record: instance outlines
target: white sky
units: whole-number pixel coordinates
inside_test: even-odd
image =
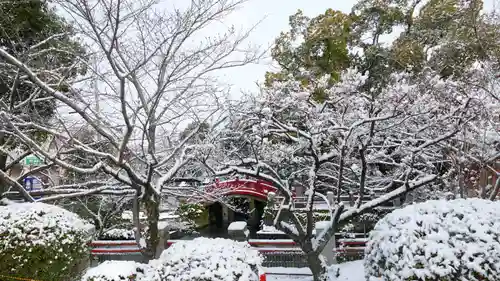
[[[357,0],[250,0],[242,9],[232,14],[225,23],[229,25],[233,24],[236,26],[250,27],[259,21],[264,19],[249,39],[253,43],[265,46],[269,46],[278,35],[282,31],[288,30],[288,22],[289,16],[293,14],[299,9],[303,10],[305,16],[314,17],[330,8],[348,13]],[[271,68],[268,60],[258,65],[251,65],[231,70],[221,75],[222,80],[234,86],[231,93],[236,94],[242,90],[247,91],[256,89],[255,82],[263,80],[265,72]],[[486,9],[492,9],[494,0],[484,0]]]

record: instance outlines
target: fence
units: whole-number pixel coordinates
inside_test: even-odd
[[[127,241],[119,240],[115,241],[107,240],[98,240],[91,243],[91,244],[92,266],[93,266],[108,260],[123,260],[141,262],[146,262],[145,258],[138,247],[136,241]]]
[[[251,239],[247,242],[264,256],[263,267],[307,267],[307,260],[305,255],[297,244],[293,240],[285,239],[278,239],[274,240],[264,239]],[[99,263],[108,260],[130,260],[142,262],[144,259],[135,241],[106,241],[98,240],[91,243],[92,248],[91,253],[94,258],[94,263]],[[341,238],[338,234],[337,244],[336,248],[331,250],[337,253],[340,258],[344,258],[355,257],[363,254],[366,242],[366,238]],[[184,240],[168,240],[167,247],[179,241],[186,241]]]

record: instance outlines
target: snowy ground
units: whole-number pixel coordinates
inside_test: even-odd
[[[312,281],[311,271],[307,268],[264,268],[267,273],[267,281]],[[350,262],[339,264],[340,270],[340,276],[336,279],[339,281],[365,281],[363,266],[363,260]]]

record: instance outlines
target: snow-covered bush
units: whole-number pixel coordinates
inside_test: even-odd
[[[379,221],[370,235],[370,239],[365,252],[365,271],[368,276],[379,276],[386,280],[396,281],[405,280],[447,281],[456,280],[464,281],[499,280],[500,276],[500,203],[493,202],[480,199],[458,199],[449,201],[441,200],[434,200],[416,204],[394,211]]]
[[[86,272],[81,281],[124,281],[122,280],[131,281],[155,281],[159,280],[158,275],[155,269],[151,266],[146,264],[142,264],[131,261],[105,261],[105,262],[96,267],[90,269]]]
[[[100,240],[133,240],[135,239],[135,235],[134,230],[130,229],[116,228],[105,230],[99,237]]]
[[[261,263],[261,257],[257,250],[251,248],[249,244],[245,242],[238,242],[231,240],[218,238],[214,239],[200,237],[190,241],[182,241],[174,243],[171,247],[164,251],[158,260],[152,261],[151,264],[158,269],[161,281],[168,281],[172,280],[181,281],[235,281],[239,280],[258,281],[257,268]]]
[[[41,280],[67,280],[79,274],[81,262],[89,257],[88,244],[90,239],[89,226],[75,214],[56,206],[40,203],[20,203],[0,207],[0,275],[25,277]]]

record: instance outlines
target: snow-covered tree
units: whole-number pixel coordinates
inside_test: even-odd
[[[497,63],[477,63],[473,69],[469,71],[464,79],[474,89],[475,107],[474,109],[477,115],[461,133],[456,135],[451,141],[447,143],[449,151],[449,155],[454,164],[454,170],[450,172],[455,174],[455,182],[449,183],[459,188],[458,193],[461,197],[474,196],[496,200],[500,187],[500,180],[490,182],[486,182],[488,177],[500,179],[500,167],[498,162],[500,161],[500,106],[500,77],[495,69],[498,69]]]
[[[475,198],[473,199],[459,199],[450,201],[434,200],[411,205],[391,213],[378,222],[375,228],[370,234],[366,250],[365,265],[365,275],[370,276],[378,276],[385,280],[403,281],[410,280],[497,280],[500,273],[498,266],[500,259],[500,219],[497,215],[500,211],[500,203]]]
[[[446,171],[443,149],[439,144],[455,136],[476,114],[468,109],[475,104],[474,96],[462,88],[466,85],[443,79],[429,69],[420,79],[404,74],[395,74],[390,77],[390,83],[380,92],[362,90],[367,77],[353,69],[343,72],[339,83],[328,87],[328,77],[316,82],[313,88],[292,80],[276,83],[266,88],[244,109],[233,115],[231,129],[240,128],[239,137],[245,140],[251,152],[239,155],[237,150],[225,151],[226,161],[218,163],[207,161],[207,166],[213,168],[215,175],[238,173],[263,179],[274,183],[283,198],[273,225],[287,234],[298,243],[307,256],[315,280],[323,280],[326,269],[320,253],[333,249],[331,242],[338,224],[368,211],[388,201],[400,198],[418,188],[434,182]],[[319,189],[333,191],[337,197],[346,192],[354,193],[356,200],[350,208],[330,201],[330,220],[325,230],[314,236],[313,199],[318,196],[328,201]],[[305,186],[308,198],[306,222],[302,224],[294,208],[291,185],[292,181],[298,181]],[[311,97],[320,88],[328,99],[319,102]],[[381,193],[385,195],[368,202],[362,198],[368,193]]]
[[[44,93],[44,97],[62,105],[50,126],[35,120],[25,120],[9,111],[10,105],[0,104],[1,128],[10,127],[5,132],[27,147],[45,162],[81,174],[95,174],[98,170],[108,175],[109,182],[91,182],[75,185],[71,194],[67,194],[44,197],[42,201],[90,195],[112,189],[115,194],[123,194],[132,190],[136,197],[134,212],[138,224],[138,206],[144,206],[147,217],[148,234],[145,245],[140,244],[145,256],[152,257],[157,256],[159,207],[162,200],[162,189],[191,158],[198,145],[188,142],[198,131],[201,126],[190,129],[188,134],[179,139],[184,126],[196,120],[198,124],[217,123],[211,120],[220,108],[219,103],[228,90],[212,76],[214,72],[255,62],[260,58],[260,53],[254,49],[241,46],[251,30],[239,32],[233,27],[229,27],[219,34],[209,37],[205,37],[208,28],[212,28],[242,4],[245,0],[194,0],[179,8],[170,7],[170,3],[155,0],[137,1],[133,0],[113,1],[62,0],[52,2],[72,21],[75,33],[89,46],[89,52],[81,60],[87,62],[89,75],[79,80],[66,81],[66,76],[53,73],[38,75],[22,58],[4,49],[0,49],[0,56],[5,64],[15,69],[35,85],[37,90],[32,94]],[[64,140],[58,147],[45,148],[25,133],[33,129]],[[66,161],[65,155],[76,151],[84,153],[94,162],[83,166]],[[76,138],[72,132],[74,127],[86,127],[96,138],[95,142],[87,143]],[[29,202],[34,200],[12,177],[2,174],[5,179],[22,193]],[[93,144],[103,140],[112,148],[111,152]],[[57,81],[63,81],[68,87],[64,93],[59,90]],[[56,186],[49,190],[52,194],[68,186]],[[31,100],[22,102],[37,102],[36,98]]]

